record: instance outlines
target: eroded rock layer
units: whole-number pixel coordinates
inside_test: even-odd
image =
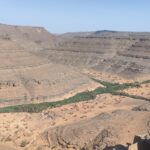
[[[0,85],[0,107],[19,104],[35,102],[46,101],[52,98],[61,96],[85,84],[89,84],[91,81],[90,79],[76,71],[73,68],[64,66],[64,65],[54,63],[45,57],[37,54],[36,52],[43,49],[51,47],[55,42],[55,37],[43,28],[37,27],[24,27],[18,26],[0,25]]]
[[[57,44],[50,49],[46,49],[40,52],[46,55],[49,59],[49,60],[67,65],[86,67],[95,69],[99,71],[103,71],[107,72],[116,73],[125,77],[131,78],[142,75],[147,74],[147,76],[150,72],[150,33],[134,33],[122,32],[100,31],[91,33],[75,33],[65,34],[60,37],[58,37]]]

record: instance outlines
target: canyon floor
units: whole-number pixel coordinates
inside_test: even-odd
[[[84,149],[90,150],[97,149],[111,149],[115,148],[119,150],[127,149],[128,145],[132,143],[135,135],[141,135],[146,134],[147,136],[150,132],[150,102],[147,100],[133,98],[124,96],[108,94],[101,94],[97,95],[95,99],[90,100],[66,105],[54,108],[48,108],[39,113],[29,113],[25,112],[13,113],[4,113],[0,114],[0,144],[0,149],[17,150],[23,149],[28,150],[42,150],[55,149],[53,150],[70,149],[70,150],[77,149],[77,150]],[[150,83],[144,83],[139,87],[135,87],[124,90],[127,93],[140,96],[146,98],[150,100]],[[112,78],[117,83],[130,83],[132,80],[124,80],[118,77],[105,74],[105,79],[108,78],[109,82]],[[96,78],[102,79],[103,73],[94,73]]]

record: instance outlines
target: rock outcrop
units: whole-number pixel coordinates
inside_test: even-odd
[[[36,140],[34,149],[38,148],[38,142],[41,141],[44,143],[43,147],[47,146],[50,149],[63,149],[90,150],[112,150],[113,148],[119,150],[127,150],[128,145],[126,144],[128,143],[132,143],[134,135],[136,134],[140,134],[140,130],[148,134],[149,127],[148,124],[150,117],[149,113],[120,110],[116,110],[111,113],[103,113],[93,118],[75,123],[66,125],[64,126],[58,126],[58,127],[47,130],[42,134],[40,136],[36,143]],[[133,131],[133,127],[134,125],[134,129]],[[137,118],[138,115],[138,120]]]

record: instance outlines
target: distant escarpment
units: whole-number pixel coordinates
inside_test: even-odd
[[[126,32],[104,31],[96,31],[98,32],[76,33],[67,33],[58,37],[56,43],[58,43],[54,45],[49,49],[41,50],[41,54],[47,56],[49,60],[54,62],[72,66],[92,68],[98,71],[103,71],[117,74],[129,78],[133,78],[137,76],[148,74],[150,73],[150,33],[138,33]]]

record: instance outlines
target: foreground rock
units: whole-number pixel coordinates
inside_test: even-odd
[[[134,144],[130,146],[128,150],[149,150],[150,148],[150,137],[146,135],[142,136],[135,136],[134,140]]]
[[[63,126],[59,126],[55,128],[46,131],[42,133],[40,137],[35,143],[37,146],[39,141],[42,141],[43,145],[43,147],[49,147],[49,149],[61,149],[92,150],[103,150],[112,148],[119,144],[123,145],[125,145],[121,147],[127,147],[127,143],[132,143],[135,134],[139,134],[142,132],[147,134],[150,130],[149,121],[150,123],[150,114],[148,113],[121,110],[117,110],[110,113],[103,113],[93,118],[75,123]],[[39,147],[35,146],[35,149]],[[40,148],[42,145],[41,143]],[[138,115],[138,120],[137,118]]]

